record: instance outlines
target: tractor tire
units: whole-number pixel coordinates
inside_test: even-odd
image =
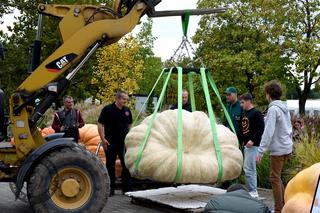
[[[59,149],[50,153],[39,161],[33,169],[27,184],[27,188],[28,200],[35,213],[40,213],[47,212],[52,213],[57,212],[62,213],[85,212],[92,213],[101,212],[107,201],[110,191],[110,180],[106,169],[98,157],[78,145],[77,146]]]

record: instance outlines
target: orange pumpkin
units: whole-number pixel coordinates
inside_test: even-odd
[[[47,127],[41,130],[41,132],[43,137],[51,134],[55,133],[55,130],[51,127]]]
[[[80,143],[82,143],[90,152],[95,153],[98,145],[101,141],[98,131],[97,125],[95,124],[86,124],[86,125],[79,129],[80,137]],[[100,159],[104,162],[106,162],[106,160],[104,152],[102,145],[99,150],[99,155]]]
[[[312,202],[320,173],[320,163],[316,163],[310,167],[301,171],[293,178],[289,182],[286,188],[284,197],[285,199],[285,204],[282,210],[282,213],[309,213],[311,209]]]

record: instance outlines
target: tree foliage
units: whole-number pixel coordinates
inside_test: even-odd
[[[17,17],[13,26],[8,28],[7,32],[0,32],[0,40],[4,42],[4,45],[7,50],[5,61],[0,61],[0,87],[5,90],[7,95],[9,95],[21,84],[23,80],[27,78],[28,64],[30,57],[30,46],[35,38],[38,13],[37,12],[37,7],[40,3],[53,4],[91,4],[108,3],[108,0],[103,1],[89,0],[43,0],[29,1],[11,0],[9,1],[2,1],[0,8],[0,12],[7,13],[11,13],[14,8],[20,11],[21,15]],[[59,18],[44,16],[43,19],[43,26],[42,43],[41,62],[45,59],[56,49],[62,44],[58,28]],[[91,95],[95,90],[90,84],[92,76],[92,65],[96,59],[93,59],[87,63],[77,75],[66,92],[78,99],[83,99]]]
[[[102,99],[104,102],[109,103],[114,100],[114,96],[117,91],[121,89],[126,91],[130,94],[136,93],[139,89],[138,81],[142,79],[142,74],[144,62],[138,54],[140,50],[141,46],[137,40],[137,39],[132,36],[128,36],[119,42],[102,48],[97,52],[97,64],[94,68],[94,77],[91,83],[98,85],[99,89],[98,98]]]
[[[291,66],[290,72],[294,80],[294,86],[299,96],[299,112],[304,115],[305,111],[305,105],[306,101],[310,96],[312,86],[320,80],[320,22],[320,1],[316,0],[288,0],[284,1],[280,1],[281,5],[273,8],[276,12],[275,20],[277,20],[275,27],[280,30],[274,31],[274,38],[282,38],[283,42],[282,46],[285,50],[286,55],[290,58]]]
[[[300,112],[304,113],[305,100],[309,97],[311,86],[319,80],[319,34],[320,24],[319,17],[320,1],[316,0],[274,0],[266,1],[260,0],[242,1],[234,0],[203,0],[199,2],[199,7],[203,8],[208,7],[227,7],[228,11],[221,15],[211,16],[207,16],[201,19],[200,28],[193,40],[200,45],[198,51],[204,59],[207,65],[213,70],[213,74],[219,86],[224,88],[229,85],[236,85],[242,93],[248,91],[253,93],[262,104],[263,99],[261,89],[265,81],[272,79],[278,79],[289,88],[295,88],[299,95],[300,103]]]
[[[155,56],[153,51],[154,43],[154,42],[157,38],[152,35],[152,29],[153,23],[152,19],[149,19],[145,22],[144,22],[139,33],[137,34],[137,38],[139,43],[141,46],[141,48],[139,52],[140,57],[144,60],[144,65],[142,74],[142,78],[139,82],[139,88],[140,86],[139,93],[142,94],[149,94],[156,80],[161,72],[162,68],[163,64],[162,66],[161,58]],[[157,94],[159,95],[161,87],[157,87],[155,93],[153,94]]]
[[[225,1],[213,1],[203,0],[199,3],[199,7],[229,7],[228,11],[221,15],[203,17],[200,23],[200,27],[194,37],[194,42],[199,44],[198,53],[203,59],[205,63],[211,71],[222,94],[225,88],[232,85],[237,87],[240,93],[251,92],[256,97],[256,101],[260,104],[265,104],[263,93],[261,91],[264,82],[271,79],[278,79],[283,82],[287,82],[290,80],[286,77],[288,72],[287,68],[288,58],[282,56],[283,52],[279,45],[270,41],[268,34],[264,29],[263,24],[259,25],[261,21],[259,16],[257,15],[255,1],[237,1],[233,0]]]

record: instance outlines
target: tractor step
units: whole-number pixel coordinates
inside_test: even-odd
[[[14,146],[9,142],[3,141],[1,142],[0,143],[0,149],[3,148],[11,148]]]

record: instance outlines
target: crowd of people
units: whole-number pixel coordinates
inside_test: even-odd
[[[253,198],[259,198],[257,187],[257,178],[256,165],[261,162],[262,156],[269,150],[271,161],[269,179],[272,187],[275,205],[275,213],[280,212],[284,204],[284,188],[281,177],[281,173],[285,162],[289,159],[293,149],[292,136],[298,137],[302,130],[303,124],[301,120],[295,121],[292,129],[290,114],[287,108],[280,99],[282,95],[282,91],[281,84],[276,81],[270,81],[265,86],[265,91],[266,99],[269,103],[267,113],[265,117],[260,111],[255,108],[252,95],[248,92],[238,97],[238,90],[234,87],[228,87],[225,91],[227,103],[226,107],[232,123],[228,123],[226,118],[223,125],[235,130],[240,146],[244,156],[244,164],[243,168],[245,177],[246,192]],[[130,174],[125,165],[124,158],[125,145],[124,142],[126,134],[128,133],[132,123],[132,115],[130,110],[126,105],[129,98],[127,93],[123,91],[119,91],[116,95],[115,102],[103,108],[98,119],[98,130],[106,155],[107,165],[106,165],[110,178],[111,187],[110,196],[114,195],[115,191],[115,162],[118,155],[122,166],[122,190],[125,192],[130,190]],[[64,99],[64,108],[56,113],[55,112],[52,128],[57,132],[64,132],[66,137],[73,137],[75,141],[79,141],[79,129],[84,125],[84,121],[79,110],[73,108],[73,98],[67,95]],[[183,89],[183,110],[192,111],[188,98],[188,91]],[[178,105],[174,105],[170,109],[176,109]]]
[[[225,91],[227,96],[227,109],[237,134],[244,156],[244,164],[243,168],[245,176],[245,183],[251,197],[258,198],[256,165],[261,162],[262,156],[269,150],[271,162],[270,164],[269,179],[272,187],[274,200],[274,210],[276,213],[280,213],[284,205],[284,186],[282,182],[281,175],[284,164],[290,157],[293,147],[292,136],[293,132],[291,122],[290,114],[285,104],[280,99],[282,95],[282,91],[281,84],[276,81],[270,81],[264,87],[266,98],[269,104],[265,119],[261,112],[254,107],[252,94],[246,93],[238,98],[236,88],[230,87]],[[229,128],[231,126],[226,124]]]

